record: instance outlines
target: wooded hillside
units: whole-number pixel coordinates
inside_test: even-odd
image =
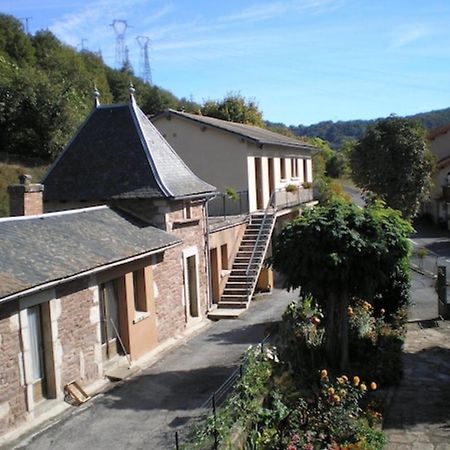
[[[170,92],[157,86],[150,86],[135,76],[130,68],[125,67],[121,70],[114,70],[104,64],[101,57],[89,51],[77,51],[61,42],[48,30],[39,31],[34,35],[25,35],[21,22],[13,17],[0,14],[0,152],[29,157],[37,157],[47,161],[52,160],[62,149],[79,124],[86,116],[93,104],[92,94],[95,84],[101,94],[101,103],[121,102],[127,100],[129,81],[135,85],[137,101],[146,114],[154,114],[168,107],[175,108],[183,108],[189,111],[198,110],[198,105],[186,99],[179,99]]]
[[[319,137],[327,141],[333,149],[339,149],[344,141],[349,139],[360,140],[363,136],[368,125],[372,124],[375,120],[353,120],[349,121],[325,121],[307,126],[301,125],[285,127],[295,135],[300,136]],[[450,108],[439,110],[408,116],[408,118],[417,119],[423,124],[425,128],[429,130],[450,123]],[[279,126],[283,124],[272,124]]]

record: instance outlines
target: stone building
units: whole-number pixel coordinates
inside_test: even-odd
[[[103,106],[98,104],[48,172],[42,185],[32,184],[25,178],[10,188],[11,211],[19,217],[0,219],[0,413],[0,436],[48,412],[62,407],[66,385],[75,379],[89,393],[105,383],[105,376],[116,377],[123,367],[131,366],[174,337],[201,324],[211,306],[208,278],[206,201],[214,194],[215,188],[194,175],[162,137],[138,107],[131,92],[129,104]]]

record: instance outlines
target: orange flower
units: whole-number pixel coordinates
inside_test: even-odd
[[[363,383],[361,383],[360,388],[361,391],[363,392],[367,391],[367,386]]]
[[[348,309],[348,315],[350,318],[353,314],[353,308],[349,306]]]
[[[371,390],[375,391],[377,388],[377,384],[374,382],[373,381],[370,385]]]
[[[354,386],[358,386],[360,382],[360,378],[357,376],[356,375],[353,379],[353,384]]]
[[[321,380],[328,380],[328,373],[326,369],[322,369],[324,370],[321,370],[320,375]]]

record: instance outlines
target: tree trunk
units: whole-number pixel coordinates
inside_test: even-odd
[[[331,368],[345,373],[348,369],[348,357],[349,353],[348,344],[348,296],[346,291],[333,292],[329,295],[326,307],[325,334],[325,342],[326,356]]]

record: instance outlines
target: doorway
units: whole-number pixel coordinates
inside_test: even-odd
[[[264,208],[263,199],[263,191],[262,168],[262,162],[261,158],[255,158],[255,171],[256,193],[256,205],[257,209],[262,209]]]
[[[109,360],[122,353],[120,343],[118,338],[120,329],[119,318],[119,291],[118,280],[116,279],[104,283],[100,285],[100,305],[101,327],[101,339],[103,359],[105,360]]]
[[[219,272],[218,262],[217,247],[210,250],[211,277],[212,291],[212,298],[214,303],[218,303],[220,295],[219,286],[220,279]]]
[[[31,378],[33,399],[35,403],[47,398],[47,382],[45,362],[44,333],[43,317],[41,305],[35,305],[27,309],[28,328],[29,332],[30,346],[31,374]]]
[[[274,160],[273,158],[269,158],[268,161],[269,189],[269,195],[272,196],[272,195],[275,190],[275,186],[274,167]]]
[[[197,278],[197,270],[196,255],[193,255],[186,258],[186,264],[187,272],[186,276],[187,288],[188,299],[187,300],[188,308],[190,317],[199,317],[198,299]]]

